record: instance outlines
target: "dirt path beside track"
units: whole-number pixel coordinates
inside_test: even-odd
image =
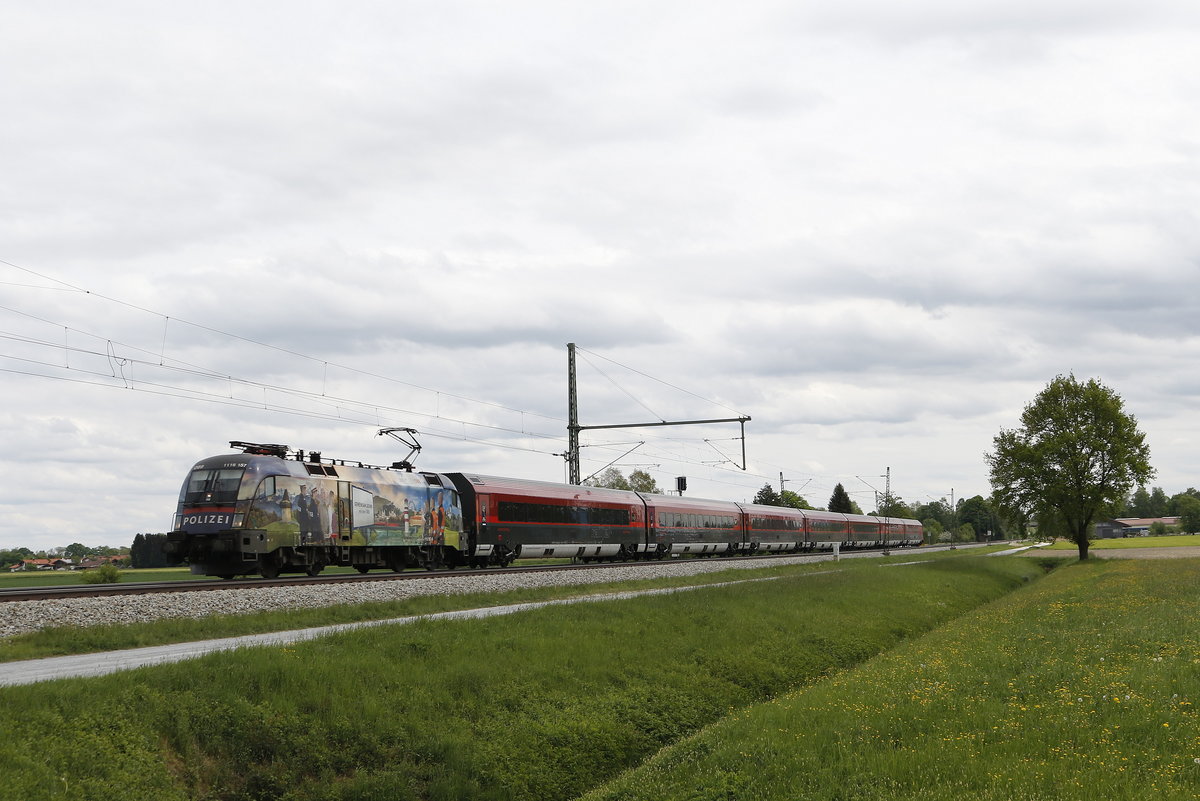
[[[1099,549],[1094,547],[1089,550],[1089,558],[1104,559],[1161,559],[1200,558],[1200,545],[1196,546]],[[1076,558],[1079,552],[1075,549],[1067,550],[1052,550],[1043,548],[1026,551],[1021,555],[1032,556],[1052,556],[1068,558]]]

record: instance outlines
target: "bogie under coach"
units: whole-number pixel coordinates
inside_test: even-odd
[[[460,473],[414,472],[408,463],[379,467],[322,458],[283,446],[231,442],[243,452],[204,459],[194,465],[183,485],[165,552],[189,562],[193,573],[226,577],[253,573],[272,578],[286,572],[315,575],[328,565],[354,566],[357,570],[504,566],[516,559],[559,557],[587,560],[623,560],[804,551],[848,547],[893,547],[921,545],[924,533],[918,521],[734,503]]]

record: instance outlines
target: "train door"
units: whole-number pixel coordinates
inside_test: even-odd
[[[350,541],[351,529],[351,523],[350,516],[352,508],[351,491],[350,482],[340,481],[337,484],[337,509],[336,520],[337,530],[336,535],[339,541]]]

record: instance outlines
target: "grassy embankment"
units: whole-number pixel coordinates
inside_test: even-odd
[[[886,567],[867,560],[769,571],[782,579],[651,598],[544,610],[488,620],[428,623],[355,632],[286,648],[264,648],[212,655],[201,660],[91,680],[74,680],[0,690],[0,772],[0,798],[39,798],[564,799],[586,792],[682,738],[752,706],[839,672],[1017,588],[1043,571],[1037,559],[987,559],[951,553],[921,564]],[[737,571],[724,579],[744,579],[760,571]]]
[[[802,798],[879,800],[1042,799],[1194,799],[1200,796],[1200,726],[1195,705],[1200,701],[1200,605],[1196,591],[1200,560],[1094,561],[1064,567],[1036,585],[965,616],[928,635],[812,687],[739,712],[587,797],[589,801],[738,799],[742,801],[782,801]]]
[[[216,615],[197,620],[186,618],[161,620],[131,625],[75,626],[53,627],[36,632],[0,638],[0,662],[143,647],[148,646],[395,618],[497,605],[576,597],[603,592],[616,592],[654,587],[688,586],[718,582],[745,575],[742,570],[730,570],[726,575],[712,574],[665,579],[516,590],[503,593],[416,597],[401,601],[313,607],[252,614]],[[929,553],[909,551],[880,561],[902,561],[930,557]],[[772,575],[767,567],[755,572],[761,575]],[[818,566],[790,570],[828,569]],[[462,571],[463,576],[487,575]],[[939,558],[951,555],[943,552]]]

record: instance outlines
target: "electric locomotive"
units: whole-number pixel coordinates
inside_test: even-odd
[[[230,442],[243,453],[205,458],[191,468],[181,490],[173,527],[163,548],[168,555],[189,560],[193,573],[226,577],[257,572],[269,579],[288,572],[318,573],[327,565],[349,565],[364,573],[375,566],[400,570],[412,566],[434,567],[463,562],[462,510],[458,492],[446,477],[432,473],[413,473],[404,462],[388,468],[323,459],[320,454],[289,450],[288,446]]]

